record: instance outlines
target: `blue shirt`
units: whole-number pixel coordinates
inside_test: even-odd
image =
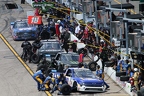
[[[44,84],[50,82],[52,84],[54,83],[51,81],[51,77],[49,76],[44,80],[43,84],[44,82]]]
[[[96,75],[100,77],[101,79],[102,77],[102,70],[96,70]]]
[[[40,78],[44,78],[44,76],[41,70],[38,71],[33,74],[33,78],[36,78],[38,76]]]
[[[56,79],[56,83],[58,86],[61,81],[62,83],[63,84],[67,83],[67,82],[65,77],[61,78],[59,77],[57,78]]]

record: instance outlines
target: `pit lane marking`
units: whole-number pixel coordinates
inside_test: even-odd
[[[21,63],[32,77],[33,73],[34,75],[34,73],[27,64],[23,61],[19,55],[9,43],[1,33],[0,36],[0,37],[10,50]],[[51,92],[46,91],[44,92],[48,95],[46,96],[51,96],[53,95],[49,93]]]

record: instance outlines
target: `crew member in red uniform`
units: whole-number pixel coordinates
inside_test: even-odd
[[[59,40],[60,38],[60,34],[59,25],[61,21],[59,19],[56,24],[55,22],[55,24],[56,34],[58,38]]]

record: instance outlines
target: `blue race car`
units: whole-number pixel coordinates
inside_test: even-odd
[[[37,38],[38,34],[37,26],[35,25],[29,25],[27,20],[18,20],[14,22],[11,22],[11,28],[13,40],[16,40],[14,41],[18,40],[22,40],[27,39],[32,40],[36,38]]]
[[[65,75],[68,83],[74,91],[75,90],[76,90],[80,92],[105,92],[105,88],[103,80],[101,80],[97,77],[95,76],[93,72],[89,69],[85,68],[69,68],[65,71]],[[58,75],[58,73],[54,73],[54,77],[57,77]]]

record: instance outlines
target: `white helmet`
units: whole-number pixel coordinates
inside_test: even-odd
[[[57,23],[60,23],[61,21],[62,20],[58,20]]]
[[[138,70],[138,68],[134,68],[134,72],[137,72]]]

